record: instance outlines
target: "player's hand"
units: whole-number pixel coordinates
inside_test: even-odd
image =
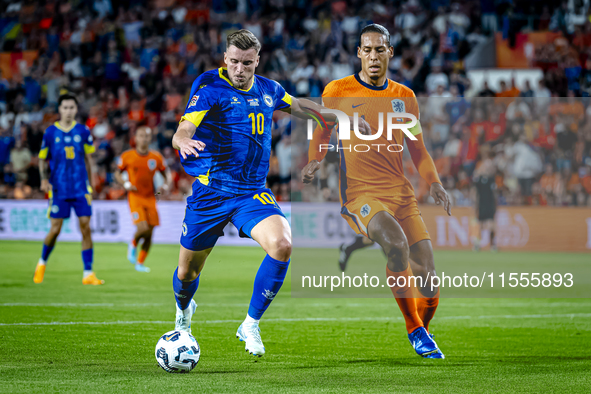
[[[305,184],[309,184],[314,178],[314,173],[320,169],[320,163],[316,160],[312,160],[302,169],[301,173],[302,177],[302,182]]]
[[[51,191],[52,190],[52,186],[48,179],[43,179],[41,182],[40,189],[45,193],[47,193]]]
[[[451,216],[451,202],[449,196],[443,187],[440,183],[435,182],[431,184],[430,190],[430,194],[434,199],[437,205],[443,204],[443,209],[447,212],[448,216]]]
[[[203,151],[206,145],[203,142],[186,137],[182,137],[177,140],[177,146],[178,144],[180,154],[185,160],[188,156],[192,155],[196,157],[199,157],[198,151]]]
[[[372,135],[373,133],[369,124],[363,117],[358,117],[358,130],[360,134],[365,135]],[[352,125],[354,125],[354,117],[349,117],[350,123]]]
[[[130,181],[126,181],[123,186],[126,191],[137,191],[137,189]]]

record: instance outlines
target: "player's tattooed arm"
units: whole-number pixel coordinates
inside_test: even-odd
[[[39,169],[41,181],[41,184],[40,189],[45,193],[47,193],[52,190],[52,186],[49,181],[48,178],[47,167],[46,160],[42,159],[39,159]]]
[[[172,141],[172,145],[174,149],[178,150],[184,160],[189,156],[199,157],[198,151],[203,151],[205,147],[204,143],[200,141],[192,139],[196,130],[196,126],[188,120],[183,120],[179,125],[176,132],[173,137]]]

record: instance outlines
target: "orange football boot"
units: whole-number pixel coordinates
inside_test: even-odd
[[[44,264],[38,263],[36,267],[33,280],[34,280],[34,283],[39,284],[43,282],[45,270],[46,270],[46,265]]]
[[[99,280],[94,273],[92,273],[84,277],[82,281],[83,285],[101,285],[105,283],[105,281],[103,280]]]

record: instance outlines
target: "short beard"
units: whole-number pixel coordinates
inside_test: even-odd
[[[242,90],[246,88],[247,87],[250,80],[246,80],[242,83],[238,83],[234,81],[232,81],[233,87],[237,88],[238,89],[242,89]]]

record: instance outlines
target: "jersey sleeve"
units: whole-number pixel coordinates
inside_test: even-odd
[[[84,127],[83,140],[84,146],[84,150],[86,154],[91,154],[95,152],[95,148],[93,144],[93,138],[89,128],[85,126]]]
[[[117,162],[117,166],[120,171],[125,171],[127,168],[129,164],[127,159],[128,155],[126,153],[128,152],[123,152],[119,158]]]
[[[292,98],[285,90],[280,84],[274,81],[275,87],[275,105],[274,110],[283,110],[291,107],[292,103]]]
[[[190,122],[197,127],[198,127],[205,116],[217,102],[217,94],[214,87],[208,86],[201,86],[201,78],[197,78],[194,82],[191,90],[190,99],[185,110],[185,112],[180,121],[186,120]]]
[[[50,146],[51,146],[52,138],[52,134],[50,129],[47,129],[44,134],[43,136],[42,145],[38,155],[39,160],[40,159],[45,160],[48,158]]]
[[[406,105],[407,109],[407,113],[409,113],[415,116],[417,120],[417,124],[413,127],[409,129],[411,133],[415,136],[422,133],[422,128],[420,122],[420,114],[418,102],[415,95],[411,89],[409,96],[405,98]],[[409,121],[406,123],[410,123],[410,119]]]

